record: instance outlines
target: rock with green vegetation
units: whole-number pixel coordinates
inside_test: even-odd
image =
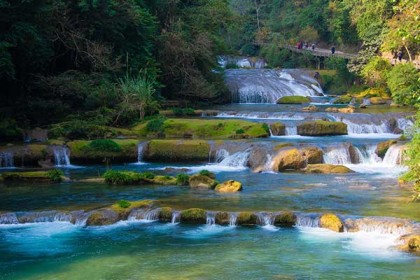
[[[273,170],[276,171],[293,170],[297,170],[305,167],[306,164],[305,159],[302,154],[298,149],[294,148],[290,149],[284,150],[280,150],[277,154],[273,159]]]
[[[227,212],[217,212],[215,216],[215,223],[219,225],[229,225],[230,223],[230,214]]]
[[[284,96],[277,100],[277,104],[302,104],[311,102],[310,98],[305,96]]]
[[[171,222],[172,220],[173,209],[170,207],[161,207],[158,216],[159,217],[159,221],[164,222]]]
[[[340,218],[334,214],[328,213],[321,215],[319,222],[320,226],[320,227],[324,228],[337,232],[342,232],[344,231],[344,227],[342,222]]]
[[[304,171],[308,173],[313,173],[332,174],[341,174],[352,173],[355,171],[353,171],[347,167],[342,165],[324,164],[308,164]]]
[[[317,120],[318,121],[311,121],[302,123],[297,126],[297,134],[304,136],[319,136],[342,135],[347,135],[347,124],[340,122],[333,122]]]
[[[195,188],[212,189],[217,185],[217,183],[214,179],[209,177],[205,175],[196,174],[189,177],[189,185],[191,188]]]
[[[278,214],[274,217],[274,225],[278,226],[287,227],[291,227],[295,225],[296,223],[297,218],[295,214],[294,213],[289,211],[285,211]]]
[[[370,98],[369,99],[370,103],[373,105],[380,105],[387,104],[387,100],[383,98],[379,97],[372,97]]]
[[[193,208],[189,209],[181,211],[180,217],[180,221],[183,223],[194,224],[205,224],[206,222],[206,211],[202,209],[196,208]]]
[[[214,173],[204,169],[205,170],[201,170],[199,173],[199,175],[201,175],[206,176],[210,178],[215,179],[216,177]]]
[[[177,179],[175,177],[169,176],[155,176],[152,180],[153,184],[162,185],[177,185]]]
[[[210,150],[210,146],[207,141],[199,140],[153,140],[148,143],[148,147],[146,153],[144,154],[144,158],[149,161],[170,162],[187,162],[208,161],[209,154]]]
[[[257,223],[257,215],[251,212],[240,212],[237,217],[237,225],[247,226],[256,225]]]
[[[312,105],[302,108],[302,111],[307,112],[316,112],[318,111],[318,107],[313,105]]]
[[[99,139],[91,141],[79,140],[68,142],[67,145],[70,150],[72,162],[79,163],[99,163],[103,164],[105,162],[121,163],[126,162],[133,162],[137,161],[137,150],[138,140],[130,139]]]
[[[323,152],[320,148],[313,146],[307,146],[309,147],[304,147],[298,150],[301,152],[301,153],[307,164],[318,164],[323,162]]]
[[[418,234],[410,234],[404,235],[400,237],[400,240],[402,243],[403,244],[399,246],[399,250],[400,249],[407,252],[417,254],[415,255],[420,255],[420,234],[416,233]]]
[[[11,152],[13,155],[13,159],[16,166],[34,167],[38,167],[40,166],[39,162],[48,159],[48,158],[53,160],[53,154],[49,150],[47,145],[43,144],[35,143],[36,144],[16,145],[9,145],[0,147],[0,152]]]
[[[121,200],[116,203],[112,205],[111,205],[110,209],[114,212],[117,213],[119,220],[126,220],[133,209],[151,208],[153,206],[154,202],[153,200],[149,200],[131,201]]]
[[[276,151],[277,151],[286,147],[290,147],[294,145],[291,143],[280,143],[276,145],[275,145],[273,149]]]
[[[214,120],[208,119],[166,119],[159,127],[158,124],[153,125],[158,127],[159,132],[159,136],[169,138],[177,138],[212,139],[225,139],[238,137],[245,138],[253,138],[268,137],[269,135],[264,124],[241,120],[222,120],[218,119]],[[146,123],[142,123],[133,128],[133,131],[142,136],[148,136],[150,132]]]
[[[375,152],[379,157],[383,159],[386,153],[391,146],[397,143],[397,140],[390,140],[386,141],[378,143],[377,147],[375,151]]]
[[[86,222],[87,227],[88,226],[100,226],[113,224],[120,220],[118,213],[109,209],[105,209],[101,210],[93,211],[89,216]]]
[[[277,122],[270,124],[271,135],[272,134],[274,136],[282,136],[286,134],[286,127],[283,123]]]
[[[226,193],[230,193],[237,192],[242,190],[242,185],[240,182],[232,180],[228,180],[228,181],[221,183],[223,184],[218,184],[215,188],[215,189],[217,192]]]
[[[2,177],[4,181],[22,181],[45,182],[59,182],[63,181],[67,179],[62,171],[57,169],[52,169],[54,170],[44,171],[37,171],[15,172],[6,172],[1,174],[1,178]]]
[[[348,95],[342,95],[337,97],[333,102],[333,104],[348,104],[352,101],[353,97],[351,95],[347,94]]]
[[[177,185],[186,186],[184,185],[189,185],[189,180],[190,176],[186,174],[182,173],[181,174],[177,174],[175,177],[176,179],[176,183]]]
[[[141,184],[152,184],[153,182],[154,177],[155,177],[153,173],[148,172],[142,173],[131,171],[125,171],[107,170],[103,175],[103,177],[108,184],[122,185]]]

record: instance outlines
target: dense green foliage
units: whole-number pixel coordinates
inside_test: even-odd
[[[186,174],[179,174],[177,175],[176,176],[176,183],[179,185],[187,185],[189,184],[189,180],[190,176]]]
[[[49,170],[47,173],[48,176],[52,182],[61,182],[63,178],[64,174],[63,171],[56,169],[51,169],[53,170]]]
[[[89,148],[97,151],[110,152],[120,152],[122,147],[112,140],[108,139],[96,139],[92,141],[91,141],[88,146]]]

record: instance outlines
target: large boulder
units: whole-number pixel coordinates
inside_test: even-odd
[[[215,188],[216,191],[219,192],[224,193],[228,193],[237,192],[242,190],[242,185],[240,182],[232,180],[229,180],[221,184],[218,184]]]
[[[209,177],[209,176],[199,174],[195,174],[195,175],[190,176],[189,181],[189,186],[193,188],[197,188],[212,189],[217,185],[217,183],[214,179]]]
[[[205,224],[206,222],[206,211],[202,209],[196,208],[190,208],[192,209],[188,209],[181,212],[180,216],[180,220],[182,223],[197,224]]]
[[[333,122],[318,120],[316,121],[310,121],[302,123],[297,126],[297,131],[299,135],[306,136],[318,136],[339,135],[347,135],[347,124],[340,122]]]
[[[295,214],[294,213],[289,211],[285,211],[276,215],[274,219],[274,225],[278,226],[287,227],[295,226],[297,218]]]
[[[313,173],[332,174],[342,174],[351,173],[355,171],[353,171],[347,167],[342,165],[324,164],[308,164],[304,171],[308,173]]]
[[[306,163],[305,158],[299,150],[295,148],[291,149],[285,150],[280,150],[278,154],[273,158],[273,167],[274,171],[293,170],[297,170],[305,167]]]
[[[230,214],[227,212],[217,212],[215,216],[215,223],[219,225],[229,225],[230,221]]]
[[[284,96],[277,100],[277,104],[299,104],[308,103],[311,101],[309,97],[303,96]]]
[[[164,222],[171,222],[172,220],[173,209],[170,207],[161,207],[158,216],[159,217],[159,221]]]
[[[116,223],[119,219],[119,217],[118,213],[112,210],[108,209],[103,209],[105,210],[100,210],[92,212],[89,216],[86,222],[86,225],[91,226],[97,226],[108,225]]]
[[[379,97],[372,97],[370,98],[369,99],[370,103],[373,105],[382,105],[387,103],[387,100],[383,98]]]
[[[307,164],[318,164],[323,162],[323,152],[320,148],[312,146],[308,146],[310,147],[305,147],[300,149],[300,151]]]
[[[400,237],[400,241],[403,243],[399,248],[404,251],[417,254],[418,255],[420,255],[420,234],[408,234],[410,235],[405,235]]]
[[[326,213],[321,216],[320,219],[319,224],[320,222],[320,227],[324,228],[337,232],[342,232],[344,231],[344,227],[342,222],[340,218],[339,217],[335,215],[330,213]]]
[[[375,151],[376,154],[383,159],[386,153],[391,146],[397,143],[397,141],[395,140],[387,140],[389,141],[380,142],[377,146],[376,150]]]
[[[203,161],[208,161],[209,154],[210,150],[210,146],[208,142],[200,140],[153,140],[148,143],[148,147],[146,152],[144,155],[144,159],[151,161],[159,161],[180,162]]]
[[[268,158],[268,153],[267,149],[260,147],[256,147],[254,148],[253,148],[249,156],[248,161],[248,166],[250,167],[253,172],[260,172],[263,170]]]
[[[244,225],[248,226],[255,225],[257,224],[258,216],[251,212],[240,212],[237,217],[237,225]]]
[[[286,127],[283,123],[278,122],[270,124],[270,129],[272,136],[282,136],[286,134]]]

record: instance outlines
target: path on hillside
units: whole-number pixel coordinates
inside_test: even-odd
[[[353,58],[357,56],[357,53],[347,53],[337,50],[335,51],[334,55],[332,54],[330,49],[316,48],[313,51],[310,47],[308,48],[299,49],[295,46],[291,46],[289,45],[283,47],[294,52],[301,53],[309,53],[315,56],[324,57],[332,57],[330,56],[340,57],[344,58],[349,59]]]

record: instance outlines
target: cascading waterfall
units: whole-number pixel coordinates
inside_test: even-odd
[[[135,221],[139,220],[145,222],[153,222],[158,220],[159,218],[160,208],[156,208],[158,209],[135,209],[131,211],[128,217],[128,220],[131,221]]]
[[[208,211],[206,213],[206,225],[211,226],[215,225],[215,218],[216,212]]]
[[[345,231],[349,231],[353,228],[357,228],[358,231],[371,233],[388,234],[392,234],[403,235],[415,231],[414,228],[416,225],[406,220],[395,218],[371,217],[365,217],[367,218],[353,219],[347,219],[345,222]]]
[[[340,165],[347,164],[351,164],[351,157],[348,146],[344,145],[339,145],[341,146],[332,147],[328,147],[324,152],[323,158],[324,162],[324,163],[331,164],[336,164]]]
[[[216,152],[216,162],[221,166],[238,167],[242,167],[246,166],[247,163],[250,155],[250,150],[247,149],[247,150],[235,153],[231,155],[226,150],[222,149],[222,150]]]
[[[54,146],[53,149],[54,157],[55,161],[55,165],[59,167],[63,167],[70,166],[70,149],[64,146]]]
[[[148,143],[146,142],[139,142],[137,146],[137,164],[143,164],[143,156],[145,145]]]
[[[236,226],[237,218],[237,213],[230,213],[229,216],[229,225],[230,227],[234,227]]]
[[[178,211],[173,211],[172,214],[171,220],[171,224],[178,224],[180,221],[180,212]]]
[[[14,166],[14,161],[13,156],[14,156],[12,152],[0,152],[0,168],[13,168]]]
[[[384,164],[389,165],[396,165],[401,164],[402,158],[402,156],[403,146],[396,144],[391,146],[390,146],[385,155],[383,161]]]
[[[259,224],[263,226],[273,226],[274,221],[272,215],[268,213],[257,213],[257,220],[258,224]]]
[[[297,135],[297,127],[296,125],[294,126],[286,126],[285,130],[285,134],[288,135]]]
[[[319,217],[318,215],[310,214],[299,214],[298,216],[297,214],[296,226],[299,227],[305,227],[318,228],[319,226]]]
[[[227,150],[223,149],[220,149],[216,151],[215,158],[215,162],[218,163],[222,162],[225,158],[229,157],[229,152]]]

